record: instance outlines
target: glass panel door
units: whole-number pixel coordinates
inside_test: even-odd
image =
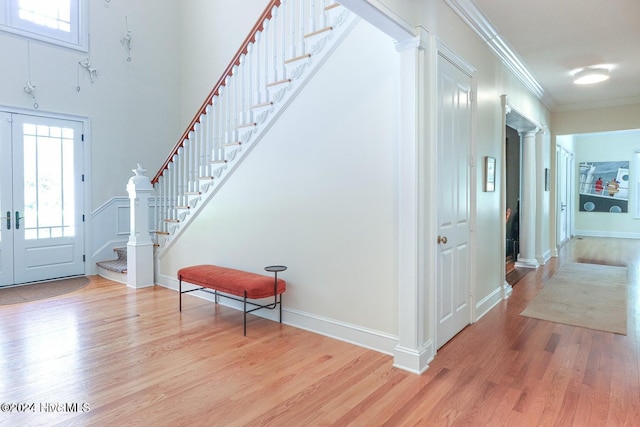
[[[12,160],[12,195],[11,208],[6,209],[10,214],[11,228],[5,227],[13,236],[13,283],[17,284],[82,274],[84,273],[82,211],[82,147],[81,143],[82,123],[41,117],[13,114],[11,140]]]

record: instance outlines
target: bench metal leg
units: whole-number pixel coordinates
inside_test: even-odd
[[[244,336],[246,336],[246,332],[247,316],[247,292],[246,290],[244,291],[243,306],[244,326]]]
[[[181,313],[182,306],[181,302],[182,294],[182,281],[180,277],[179,279],[179,310]]]

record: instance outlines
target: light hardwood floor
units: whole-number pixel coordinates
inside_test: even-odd
[[[418,376],[392,367],[392,357],[252,316],[244,338],[241,313],[186,295],[182,314],[177,309],[178,295],[173,291],[160,287],[136,291],[95,276],[88,287],[71,294],[37,302],[0,307],[0,403],[26,404],[28,413],[0,412],[0,425],[201,426],[271,425],[292,427],[330,425],[379,426],[423,425],[518,426],[640,426],[640,371],[639,345],[640,305],[638,287],[640,272],[640,240],[583,238],[575,239],[561,250],[561,256],[527,275],[514,287],[513,295],[441,348],[425,374]],[[521,317],[519,313],[562,263],[570,261],[627,265],[630,272],[627,337]],[[87,412],[52,412],[54,403],[88,405]]]

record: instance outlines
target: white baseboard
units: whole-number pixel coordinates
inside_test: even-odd
[[[600,237],[623,238],[627,238],[636,239],[640,238],[640,233],[634,232],[614,232],[608,231],[586,230],[576,230],[574,234],[576,238],[581,236],[588,237]]]
[[[394,350],[398,342],[397,336],[365,328],[355,325],[292,309],[286,307],[286,292],[283,296],[282,323],[356,345],[390,355],[394,355]],[[177,291],[179,286],[177,279],[157,274],[156,284]],[[277,310],[259,310],[251,314],[275,321],[279,321]],[[221,298],[218,303],[242,311],[242,302]],[[190,294],[213,302],[214,295],[204,292],[194,292]]]
[[[503,298],[502,293],[502,288],[498,287],[491,292],[491,293],[481,300],[477,302],[476,307],[476,317],[474,321],[477,322],[481,318],[500,302]]]
[[[393,366],[419,375],[425,372],[429,367],[429,363],[434,359],[435,351],[433,341],[429,340],[423,347],[418,350],[411,349],[399,346],[399,345],[394,348],[394,361]]]

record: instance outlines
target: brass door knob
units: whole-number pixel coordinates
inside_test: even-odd
[[[443,243],[441,244],[446,244],[447,242],[448,241],[446,236],[438,236],[437,239],[438,244]]]

